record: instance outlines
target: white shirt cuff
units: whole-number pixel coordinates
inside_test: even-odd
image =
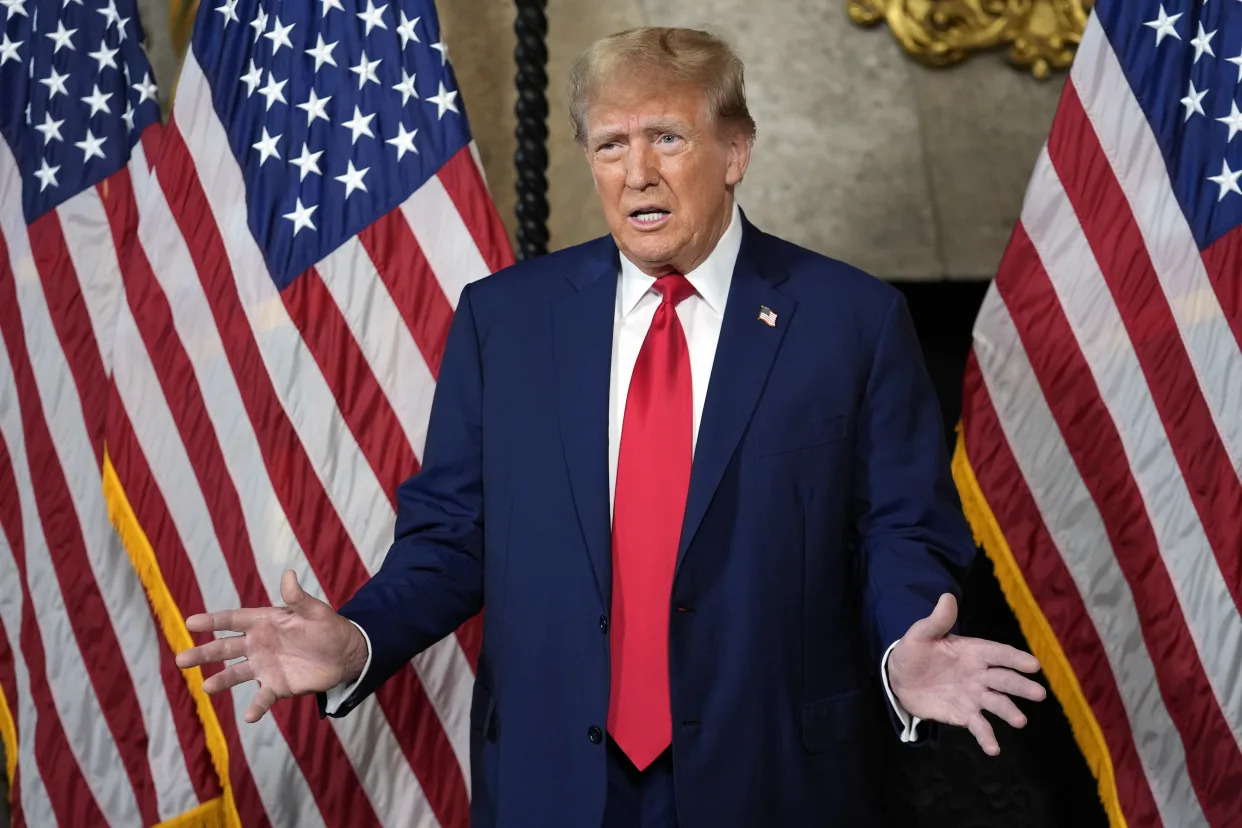
[[[887,661],[892,650],[898,642],[894,642],[885,652],[882,658],[881,675],[887,697],[903,727],[900,737],[903,743],[914,742],[917,738],[917,729],[922,720],[917,717],[911,716],[896,698],[890,686],[887,671]]]
[[[329,715],[335,714],[346,700],[350,697],[356,687],[366,675],[371,664],[372,652],[369,637],[364,629],[354,622],[350,621],[361,632],[366,643],[367,651],[367,659],[361,674],[354,681],[339,684],[325,693],[325,712]]]

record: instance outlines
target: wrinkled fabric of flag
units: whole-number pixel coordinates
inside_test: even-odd
[[[462,287],[512,262],[510,246],[485,184],[434,7],[430,2],[218,0],[200,6],[167,125],[160,126],[155,81],[142,51],[136,10],[129,0],[1,0],[0,88],[22,92],[1,97],[0,189],[4,248],[0,255],[0,624],[0,718],[19,825],[467,825],[469,811],[468,717],[480,628],[477,618],[427,651],[347,719],[320,721],[312,698],[283,702],[257,725],[241,720],[255,686],[207,697],[200,684],[216,667],[177,671],[171,654],[209,637],[188,634],[181,619],[196,612],[276,604],[281,572],[292,567],[309,592],[338,606],[379,566],[391,540],[397,484],[418,470],[445,337]]]
[[[1242,480],[1242,88],[1242,3],[1211,0],[1100,0],[1084,34],[1045,147],[1037,160],[1016,229],[976,321],[965,384],[961,438],[953,467],[969,516],[1075,730],[1113,824],[1187,826],[1237,824],[1237,792],[1242,789]]]

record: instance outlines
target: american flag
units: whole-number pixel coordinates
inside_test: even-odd
[[[0,730],[8,763],[14,821],[20,825],[147,825],[195,811],[221,794],[189,689],[176,666],[134,567],[110,525],[108,507],[101,489],[113,337],[124,289],[119,261],[135,226],[126,168],[139,142],[158,136],[160,111],[134,8],[128,0],[2,0],[0,15],[0,306]]]
[[[1236,0],[1099,0],[1083,37],[1045,147],[1038,158],[1018,224],[978,316],[965,383],[963,421],[954,470],[975,530],[996,564],[998,576],[1073,725],[1114,825],[1238,826],[1242,766],[1242,350],[1242,4]]]
[[[279,603],[280,573],[292,567],[308,591],[338,606],[378,567],[392,537],[397,483],[417,470],[444,339],[461,288],[512,261],[506,236],[484,186],[461,98],[431,1],[216,0],[200,7],[168,125],[137,132],[158,117],[130,0],[40,0],[35,68],[24,51],[0,67],[0,83],[36,90],[30,125],[5,96],[5,193],[21,186],[27,213],[49,165],[61,167],[56,186],[94,197],[94,213],[57,206],[56,244],[96,246],[76,258],[81,299],[61,298],[65,319],[19,316],[0,300],[11,377],[0,378],[7,455],[0,459],[1,486],[22,496],[0,500],[13,568],[24,536],[31,565],[31,523],[63,531],[68,504],[36,509],[35,495],[59,474],[94,500],[93,520],[113,523],[122,546],[92,524],[132,591],[98,581],[88,585],[146,624],[110,618],[73,595],[57,604],[66,623],[44,622],[67,646],[46,642],[38,672],[84,696],[75,680],[85,660],[99,696],[94,713],[77,700],[42,707],[21,620],[47,579],[21,572],[24,604],[5,587],[3,620],[14,659],[0,651],[0,685],[14,712],[19,801],[29,824],[149,824],[183,813],[212,825],[466,825],[469,805],[468,717],[479,631],[477,619],[420,656],[369,702],[344,719],[320,721],[312,698],[280,703],[257,725],[241,720],[255,685],[207,698],[198,669],[179,676],[169,654],[207,638],[188,634],[181,619],[196,612]],[[128,30],[128,77],[108,112],[63,112],[64,144],[35,158],[47,72],[66,74],[66,101],[92,108],[113,88],[89,51],[112,34]],[[42,234],[9,218],[14,200],[5,198],[5,290],[50,293],[42,264],[71,267],[64,255],[29,253]],[[36,707],[82,739],[78,797],[61,806],[54,794],[72,783],[73,768],[38,762],[41,742],[32,729]],[[60,338],[93,330],[94,361],[71,342],[61,345],[61,387],[89,389],[73,399],[35,382],[49,347],[31,342],[32,319]],[[70,179],[110,114],[132,155],[127,168],[115,140],[111,178]],[[32,410],[66,431],[72,401],[86,419],[77,451],[32,450]],[[23,14],[10,12],[4,44],[33,41]],[[124,719],[124,671],[146,666],[153,677],[134,676],[129,694],[139,708]],[[104,270],[111,263],[110,293],[87,286],[80,269]],[[159,702],[171,711],[163,731],[136,715]],[[27,361],[9,341],[25,327]],[[57,47],[60,21],[77,49]],[[91,461],[94,477],[67,465]],[[49,539],[43,558],[65,554]],[[125,754],[131,743],[147,749],[147,757]],[[74,642],[70,621],[91,637]],[[145,722],[147,737],[128,730]]]

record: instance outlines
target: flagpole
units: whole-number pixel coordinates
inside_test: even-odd
[[[546,0],[515,0],[516,12],[515,26],[516,40],[515,54],[516,72],[516,150],[514,159],[516,171],[516,219],[517,255],[520,260],[546,254],[548,246],[548,209],[546,170],[548,165],[547,138],[548,106],[546,92],[548,81],[546,72],[547,56],[546,37],[547,33]]]

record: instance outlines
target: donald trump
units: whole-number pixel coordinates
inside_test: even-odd
[[[968,728],[989,755],[999,750],[985,711],[1016,728],[1026,723],[1012,697],[1041,700],[1043,688],[1024,676],[1040,666],[1027,652],[954,633],[960,576],[975,552],[950,479],[939,410],[901,293],[851,266],[784,241],[752,225],[737,203],[757,134],[744,94],[743,65],[728,45],[704,31],[643,27],[592,43],[572,71],[570,114],[610,232],[602,238],[513,266],[465,288],[444,352],[422,471],[401,486],[395,538],[381,570],[338,610],[304,593],[291,572],[281,584],[285,606],[191,616],[189,629],[237,632],[178,655],[180,666],[245,657],[204,682],[210,693],[253,679],[260,685],[246,718],[254,722],[282,697],[318,692],[324,715],[345,716],[412,657],[485,609],[471,720],[472,821],[475,826],[667,827],[884,825],[876,751],[882,740],[926,741],[940,724]]]

